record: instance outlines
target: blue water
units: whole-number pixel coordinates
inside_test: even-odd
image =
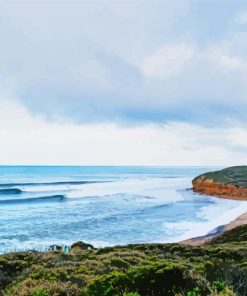
[[[247,209],[247,202],[233,201],[199,195],[191,192],[191,180],[199,174],[217,168],[193,167],[67,167],[1,166],[0,171],[0,254],[7,251],[44,248],[54,243],[61,244],[69,244],[80,240],[91,243],[97,247],[110,245],[151,242],[174,242],[191,237],[206,234],[217,226],[231,221]]]

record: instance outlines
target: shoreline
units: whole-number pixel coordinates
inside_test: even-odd
[[[204,244],[209,243],[212,239],[221,235],[227,231],[231,230],[239,226],[243,225],[247,225],[247,211],[245,211],[230,222],[225,224],[221,224],[214,228],[210,230],[207,234],[200,236],[191,237],[180,241],[172,242],[163,242],[163,244],[171,244],[171,243],[183,245],[194,246],[201,246]],[[187,188],[186,190],[194,192],[198,194],[224,199],[233,200],[246,201],[247,202],[246,197],[245,199],[241,198],[242,199],[231,197],[233,196],[226,195],[206,194],[195,191],[191,188]],[[5,251],[2,253],[0,253],[0,256],[4,254],[13,253],[32,251],[42,253],[47,251],[42,249],[42,247],[39,248],[25,248],[25,250],[14,248],[17,251]],[[79,242],[78,241],[63,245],[70,246],[74,244]],[[53,240],[49,245],[50,246],[56,245]],[[119,245],[113,245],[111,246],[105,246],[102,248],[109,247],[115,247]],[[57,246],[61,246],[64,244],[58,243]],[[150,242],[149,244],[156,244],[156,242]],[[130,244],[125,244],[121,246],[127,246]],[[45,247],[48,248],[48,245]],[[88,244],[90,243],[85,243]],[[138,243],[141,244],[143,243]],[[103,247],[98,247],[101,248]]]
[[[217,237],[229,230],[231,230],[239,226],[247,224],[247,211],[245,211],[245,212],[241,214],[236,218],[230,222],[229,223],[220,225],[213,229],[205,235],[192,237],[187,239],[175,242],[172,243],[176,244],[191,246],[201,246],[205,244],[210,242],[213,238]],[[42,250],[42,248],[34,249],[36,248],[28,248],[24,250],[16,248],[16,251],[9,251],[1,253],[0,252],[0,256],[5,254],[16,253],[22,252],[33,251],[41,253],[47,252],[47,250]],[[61,246],[64,244],[51,242],[50,246],[54,245]],[[77,241],[78,242],[73,242],[70,244],[66,244],[63,245],[69,246],[70,246],[74,244],[79,242]],[[111,247],[115,247],[119,245],[111,245],[113,246],[108,246],[101,247],[99,248]],[[163,244],[171,244],[171,242],[163,242]],[[156,242],[149,242],[151,243],[146,243],[149,244],[156,244]],[[125,244],[121,246],[128,246],[128,244]],[[87,242],[86,244],[91,244]]]
[[[189,190],[191,190],[195,193],[197,194],[204,195],[211,197],[215,197],[223,199],[232,200],[243,201],[247,201],[246,197],[240,196],[234,196],[227,194],[215,194],[217,193],[212,194],[206,193],[199,191],[195,190],[193,187]]]
[[[177,242],[177,244],[183,245],[194,246],[201,246],[205,244],[205,243],[209,243],[212,239],[220,235],[229,230],[231,230],[239,226],[247,224],[247,211],[238,216],[235,220],[223,225],[219,225],[219,226],[211,230],[208,234],[201,236],[194,237]],[[14,252],[12,251],[8,252],[0,253],[0,257],[1,256],[5,254],[10,254]],[[17,252],[23,252],[30,251],[33,249],[29,249],[25,250],[17,250]],[[34,249],[35,252],[40,252],[42,253],[47,251],[37,250]],[[115,245],[111,247],[115,247],[119,245]],[[165,243],[163,244],[169,244],[169,242]],[[129,244],[126,244],[122,246],[126,246]],[[60,247],[60,244],[56,245]],[[72,245],[75,244],[74,242]],[[55,245],[57,244],[52,244]]]
[[[207,234],[203,236],[200,236],[188,239],[178,242],[178,244],[188,245],[195,246],[200,246],[211,241],[214,238],[222,234],[227,231],[235,228],[241,225],[243,225],[247,224],[247,210],[246,212],[237,217],[236,219],[226,224],[222,225],[220,225],[214,229],[213,229]]]

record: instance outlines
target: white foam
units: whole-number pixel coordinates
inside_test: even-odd
[[[113,182],[105,183],[86,184],[82,186],[80,185],[73,186],[73,190],[66,195],[66,197],[71,198],[77,198],[95,196],[103,196],[120,194],[124,193],[125,194],[145,196],[153,197],[156,202],[174,202],[179,201],[184,199],[178,192],[171,188],[167,187],[167,180],[159,178],[160,179],[127,179]],[[175,184],[171,185],[169,186],[175,186]]]
[[[36,185],[23,186],[19,186],[17,187],[26,192],[43,192],[60,191],[69,190],[73,189],[73,186],[69,184],[63,184],[59,185],[42,185],[34,186]]]
[[[247,202],[237,202],[233,208],[226,210],[223,204],[225,200],[217,207],[214,205],[208,207],[208,212],[207,216],[208,220],[204,222],[186,221],[178,223],[164,223],[164,227],[168,229],[175,230],[181,230],[184,234],[173,239],[172,238],[172,242],[176,242],[196,237],[203,236],[207,234],[219,226],[227,224],[233,221],[242,214],[247,211]],[[203,207],[203,212],[205,213],[207,207]],[[202,213],[198,212],[198,216],[201,216]],[[210,211],[212,211],[210,215]]]

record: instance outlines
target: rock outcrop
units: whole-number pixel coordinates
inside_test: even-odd
[[[228,198],[242,200],[247,200],[247,166],[234,166],[236,167],[231,167],[218,171],[205,173],[195,178],[192,182],[194,191],[199,193],[216,196],[224,198]]]
[[[94,250],[94,249],[93,245],[80,241],[77,242],[73,244],[72,243],[71,249],[73,254],[81,253],[81,251],[89,251]]]

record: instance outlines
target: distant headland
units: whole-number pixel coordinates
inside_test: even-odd
[[[204,173],[205,174],[200,175],[193,179],[192,183],[194,191],[200,193],[225,198],[235,199],[240,200],[247,200],[247,166],[234,166],[217,171]]]

